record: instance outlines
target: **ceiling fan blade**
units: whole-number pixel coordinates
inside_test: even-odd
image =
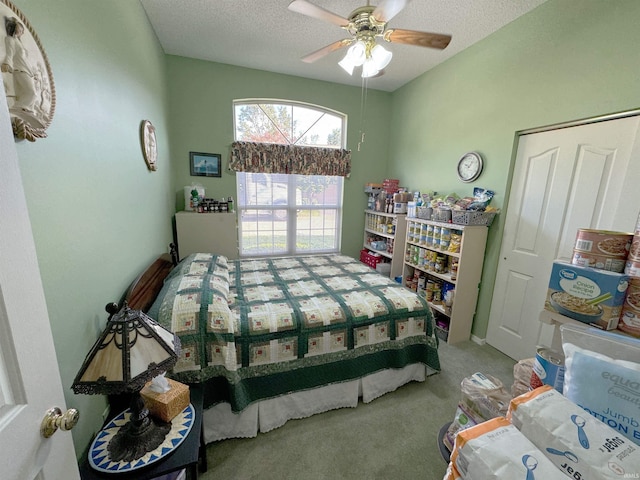
[[[372,14],[375,19],[380,22],[387,22],[400,12],[408,4],[410,0],[383,0],[375,9]]]
[[[452,37],[449,35],[424,32],[401,29],[387,29],[384,34],[384,39],[390,42],[417,46],[434,48],[439,49],[443,49],[447,47]]]
[[[345,47],[353,43],[354,39],[344,39],[335,42],[320,49],[302,58],[302,61],[306,63],[312,63],[325,56],[335,51]]]
[[[342,17],[314,4],[309,2],[306,0],[293,0],[288,7],[289,10],[308,16],[335,24],[341,27],[350,24],[349,20]]]

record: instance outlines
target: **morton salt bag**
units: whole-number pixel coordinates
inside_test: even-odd
[[[550,386],[546,385],[512,399],[507,418],[561,470],[568,476],[576,480],[588,480],[636,478],[640,475],[640,450],[638,446],[576,405]]]
[[[537,447],[503,417],[497,417],[459,432],[456,437],[454,449],[451,456],[451,462],[454,468],[452,473],[459,472],[461,479],[470,480],[565,480],[565,476],[545,456]]]
[[[580,325],[567,325],[561,325],[561,333],[565,358],[565,375],[563,395],[615,430],[640,446],[640,362],[640,340],[633,338]]]

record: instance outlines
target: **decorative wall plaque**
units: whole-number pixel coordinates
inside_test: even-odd
[[[149,120],[143,120],[141,124],[141,142],[143,151],[143,155],[148,168],[153,171],[157,170],[157,143],[155,133],[155,128]]]
[[[0,0],[0,68],[15,137],[32,141],[47,136],[46,131],[51,123],[55,109],[55,89],[53,77],[48,60],[37,35],[28,21],[19,9],[9,0]]]

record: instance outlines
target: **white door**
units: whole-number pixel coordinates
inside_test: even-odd
[[[66,412],[63,393],[41,281],[32,234],[4,90],[0,85],[0,477],[4,480],[73,480],[79,478],[77,463],[70,432],[59,431],[46,440],[41,436],[40,427],[46,411],[55,406]]]
[[[504,232],[487,334],[487,342],[514,359],[533,357],[538,344],[550,346],[554,326],[541,325],[538,317],[544,305],[552,263],[555,259],[570,261],[578,228],[589,228],[633,232],[640,209],[640,154],[637,143],[640,116],[632,116],[525,135],[519,138],[513,178],[506,215]]]

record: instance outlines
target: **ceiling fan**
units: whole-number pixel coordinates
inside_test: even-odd
[[[292,11],[337,25],[345,30],[350,34],[350,38],[339,40],[316,51],[302,58],[304,62],[311,63],[333,52],[346,47],[350,47],[346,55],[339,64],[351,75],[355,66],[363,66],[362,77],[369,77],[380,75],[384,67],[390,62],[392,54],[377,43],[377,38],[388,42],[440,49],[445,49],[451,40],[451,35],[424,32],[411,30],[387,28],[387,23],[404,8],[411,0],[383,0],[376,6],[371,6],[367,0],[367,5],[356,9],[346,18],[331,12],[306,0],[293,0],[287,8]]]

